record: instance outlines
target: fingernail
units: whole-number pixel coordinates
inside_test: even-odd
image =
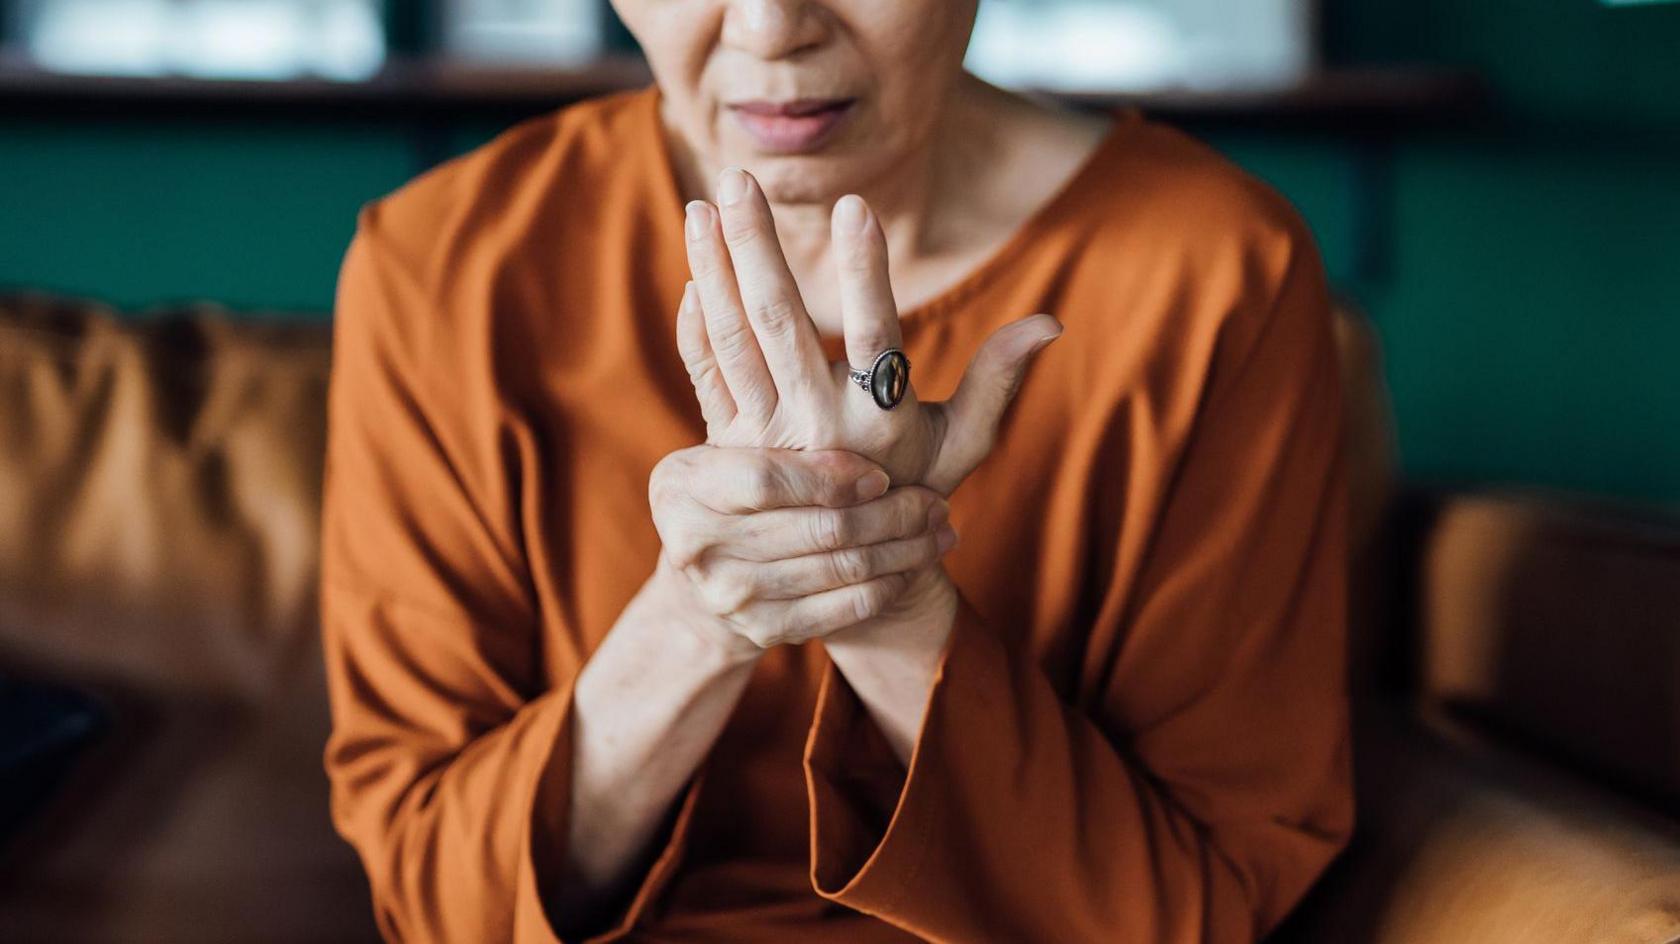
[[[1034,343],[1029,352],[1031,354],[1035,354],[1047,346],[1061,336],[1061,332],[1056,332],[1058,333],[1046,336]]]
[[[744,172],[739,167],[728,167],[721,173],[718,191],[719,202],[724,205],[732,205],[738,202],[747,193],[747,180]]]
[[[686,206],[686,230],[688,238],[692,240],[698,240],[704,236],[709,223],[709,211],[706,202],[697,200],[689,202]]]
[[[936,538],[936,544],[941,554],[946,553],[958,544],[958,535],[954,528],[947,523],[938,532]]]
[[[862,199],[855,195],[847,195],[838,200],[835,210],[836,217],[842,229],[859,235],[864,231],[867,220],[867,215],[865,205]]]
[[[857,493],[860,500],[870,500],[878,497],[885,493],[891,483],[887,474],[880,470],[873,470],[860,478],[856,485]]]
[[[947,503],[941,501],[931,506],[928,516],[928,529],[936,529],[945,524],[949,521],[949,508]]]

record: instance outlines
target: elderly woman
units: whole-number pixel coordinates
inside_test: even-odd
[[[991,87],[961,71],[973,0],[620,0],[619,11],[646,51],[658,85],[537,117],[364,208],[340,277],[324,529],[323,617],[336,726],[325,754],[336,823],[364,859],[382,932],[401,941],[1254,941],[1282,918],[1349,836],[1352,818],[1344,652],[1344,476],[1338,456],[1338,386],[1324,273],[1307,229],[1283,200],[1207,148],[1129,108],[1101,118],[1063,113]]]

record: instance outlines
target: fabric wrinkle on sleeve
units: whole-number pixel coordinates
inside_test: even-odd
[[[444,375],[459,359],[435,357],[437,300],[381,241],[376,203],[365,207],[340,272],[335,318],[322,529],[321,617],[334,726],[324,754],[335,826],[359,853],[370,881],[377,924],[386,939],[410,941],[511,940],[549,944],[559,941],[546,906],[561,875],[570,796],[572,686],[582,658],[553,678],[539,662],[542,626],[531,596],[494,441],[491,378]],[[681,801],[670,836],[612,929],[592,941],[621,938],[672,874],[682,849],[698,781]]]
[[[1345,561],[1339,391],[1323,272],[1309,237],[1302,235],[1268,291],[1236,319],[1212,357],[1204,398],[1129,600],[1101,612],[1127,629],[1098,691],[1068,696],[963,598],[927,703],[926,716],[888,818],[859,812],[851,783],[856,729],[874,724],[836,667],[828,667],[806,750],[813,886],[823,896],[937,941],[1087,940],[1254,941],[1276,925],[1349,838],[1353,815],[1345,668]]]

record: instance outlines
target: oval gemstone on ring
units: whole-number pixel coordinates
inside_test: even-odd
[[[910,364],[906,356],[899,350],[893,349],[882,353],[873,364],[870,374],[870,392],[877,405],[882,409],[890,409],[899,403],[907,390]]]

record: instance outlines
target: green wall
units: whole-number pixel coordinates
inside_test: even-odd
[[[1413,478],[1452,484],[1524,484],[1680,504],[1680,136],[1680,3],[1608,8],[1589,0],[1327,0],[1326,29],[1333,63],[1434,62],[1472,66],[1487,75],[1499,101],[1498,115],[1473,127],[1402,133],[1390,146],[1333,134],[1196,129],[1216,145],[1290,195],[1313,225],[1337,284],[1371,311],[1385,344],[1406,472]],[[417,171],[414,129],[398,123],[139,122],[33,119],[0,121],[0,284],[90,295],[135,308],[185,298],[212,298],[242,309],[278,309],[320,318],[329,307],[337,264],[361,202],[390,190]],[[495,131],[483,124],[456,132],[453,147],[467,148]]]
[[[1373,314],[1385,343],[1406,471],[1413,477],[1456,483],[1511,482],[1680,504],[1680,3],[1609,8],[1591,0],[1350,0],[1331,4],[1327,14],[1332,53],[1340,62],[1431,61],[1473,66],[1487,76],[1499,103],[1499,116],[1474,130],[1409,137],[1395,147],[1383,167],[1389,219],[1382,229],[1383,260],[1346,284]],[[1296,187],[1273,174],[1303,206],[1321,234],[1337,233],[1340,216],[1316,207],[1323,184]]]
[[[409,140],[400,130],[268,123],[33,120],[0,124],[0,287],[39,288],[91,296],[134,309],[180,299],[209,298],[240,308],[269,308],[316,315],[329,309],[337,265],[353,229],[359,203],[399,185],[414,169]]]

